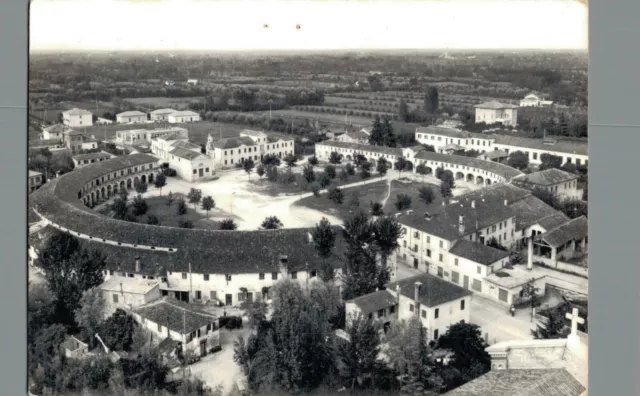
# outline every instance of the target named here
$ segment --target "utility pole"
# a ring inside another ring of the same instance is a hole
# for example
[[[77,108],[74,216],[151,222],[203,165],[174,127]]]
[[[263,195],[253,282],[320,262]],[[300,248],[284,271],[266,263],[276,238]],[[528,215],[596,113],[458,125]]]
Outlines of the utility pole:
[[[190,287],[189,302],[191,301],[193,292],[192,281],[192,275],[191,264],[189,261],[189,275]]]

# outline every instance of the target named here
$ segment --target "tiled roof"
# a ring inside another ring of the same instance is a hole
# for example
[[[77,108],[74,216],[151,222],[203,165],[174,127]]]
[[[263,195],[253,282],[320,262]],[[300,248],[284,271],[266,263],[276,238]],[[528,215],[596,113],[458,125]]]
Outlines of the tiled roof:
[[[434,135],[443,136],[454,138],[459,138],[463,139],[470,138],[474,135],[472,133],[460,130],[449,128],[440,127],[434,126],[429,126],[427,127],[419,127],[416,129],[416,133],[430,134]]]
[[[89,111],[82,109],[74,108],[63,112],[63,114],[74,115],[91,115],[93,114]]]
[[[555,152],[583,155],[588,155],[588,142],[585,140],[561,138],[553,138],[555,139],[553,144],[547,144],[541,139],[528,138],[519,136],[495,134],[492,134],[488,136],[494,140],[495,144],[499,144],[524,148],[534,149]]]
[[[268,134],[267,135],[267,140],[268,142],[273,143],[279,141],[290,141],[295,140],[290,136],[286,135],[277,133],[270,133]]]
[[[507,184],[495,184],[457,197],[444,207],[439,207],[430,214],[430,220],[423,214],[415,213],[399,217],[399,223],[448,240],[455,240],[502,221],[517,215],[510,204],[516,202],[531,194],[529,191]],[[463,215],[464,233],[459,233],[459,217]],[[505,199],[508,205],[504,204]]]
[[[550,229],[550,227],[555,227],[555,225],[562,224],[569,220],[563,213],[559,212],[536,197],[532,195],[530,195],[510,205],[516,214],[516,232],[535,224],[539,224],[546,229]]]
[[[230,149],[239,147],[243,145],[248,146],[253,146],[257,144],[249,137],[243,136],[239,136],[241,137],[227,138],[223,139],[213,142],[213,146],[217,148],[224,149]]]
[[[501,176],[509,180],[514,177],[521,175],[521,172],[511,167],[497,162],[481,160],[481,159],[463,156],[438,153],[426,151],[420,151],[414,158],[429,161],[427,165],[431,167],[439,166],[443,163],[455,164],[458,167],[462,167],[461,171],[465,169],[464,167],[472,167]]]
[[[347,134],[346,135],[353,139],[359,140],[368,139],[369,137],[369,135],[363,131],[361,130],[358,131],[345,133]]]
[[[206,312],[192,305],[183,303],[169,297],[166,297],[136,308],[132,311],[149,321],[167,327],[171,330],[181,334],[188,334],[212,323],[217,322],[217,317]]]
[[[177,148],[181,148],[191,150],[196,150],[200,151],[201,147],[202,146],[186,141],[188,140],[176,140],[171,143],[171,146]]]
[[[167,132],[167,134],[156,137],[154,140],[163,140],[169,142],[174,141],[178,141],[184,139],[184,137],[180,134],[176,132]]]
[[[354,303],[362,312],[365,315],[397,304],[397,301],[393,294],[386,290],[383,290],[361,296],[351,300],[345,301],[345,303]]]
[[[169,115],[175,117],[192,116],[199,116],[199,114],[195,112],[191,111],[177,111]]]
[[[104,152],[97,152],[99,153],[95,153],[81,154],[73,156],[73,159],[78,161],[85,160],[95,159],[104,158],[111,158],[111,154]]]
[[[64,132],[65,129],[67,129],[69,128],[62,124],[57,124],[43,128],[44,130],[50,133],[60,133]]]
[[[168,114],[177,112],[176,110],[168,108],[164,108],[162,109],[157,109],[153,111],[150,112],[150,114]]]
[[[402,148],[393,148],[381,146],[371,145],[366,145],[354,143],[341,142],[337,141],[325,141],[317,144],[330,147],[346,149],[350,149],[357,153],[369,152],[373,152],[380,153],[386,155],[398,156],[402,156]]]
[[[499,370],[491,371],[445,394],[447,396],[484,396],[488,395],[495,396],[580,396],[586,389],[565,369],[512,369],[510,370]]]
[[[537,172],[536,172],[522,176],[517,179],[518,182],[523,182],[529,184],[544,186],[549,186],[557,184],[574,180],[578,178],[578,176],[574,174],[561,170],[552,168]]]
[[[193,151],[186,148],[178,147],[170,151],[170,155],[171,154],[175,156],[189,160],[192,160],[198,157],[203,155],[202,153]]]
[[[559,247],[570,241],[584,238],[588,236],[588,221],[585,216],[581,216],[557,227],[537,237],[553,247]]]
[[[501,158],[508,157],[508,153],[505,152],[507,151],[501,150],[496,150],[492,151],[489,151],[484,153],[479,156],[480,157],[486,156],[491,159],[496,159]]]
[[[128,111],[121,113],[117,114],[117,117],[127,117],[132,116],[130,117],[137,116],[145,116],[148,114],[138,111],[133,110],[135,111]]]
[[[139,278],[119,277],[114,276],[102,283],[99,287],[101,290],[108,291],[124,292],[125,293],[146,294],[159,285],[158,281]]]
[[[62,144],[60,140],[58,139],[39,139],[35,140],[29,140],[28,145],[30,148],[45,147],[53,146],[57,146]]]
[[[494,248],[481,243],[468,241],[465,238],[457,241],[453,247],[449,251],[449,253],[469,260],[475,263],[486,265],[491,265],[502,259],[509,256],[509,252]]]
[[[77,131],[76,131],[72,129],[68,129],[63,132],[63,134],[69,136],[84,136],[84,133]]]
[[[488,101],[490,102],[485,102],[474,106],[475,108],[490,109],[514,109],[518,108],[518,106],[510,104],[503,103],[496,101]]]
[[[472,294],[472,292],[461,287],[430,274],[423,274],[403,279],[399,281],[389,283],[386,289],[396,291],[396,285],[400,285],[400,294],[413,300],[415,291],[415,282],[422,282],[419,296],[420,303],[428,307],[434,307]]]

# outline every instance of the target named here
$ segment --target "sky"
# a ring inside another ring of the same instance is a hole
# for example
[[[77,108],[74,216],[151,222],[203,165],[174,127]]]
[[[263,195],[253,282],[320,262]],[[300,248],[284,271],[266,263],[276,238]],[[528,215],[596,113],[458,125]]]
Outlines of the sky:
[[[405,0],[385,1],[367,0],[333,1],[238,0],[230,1],[208,0],[32,0],[30,11],[30,50],[95,50],[114,51],[137,50],[295,50],[452,49],[499,49],[586,50],[588,46],[588,7],[577,0]]]

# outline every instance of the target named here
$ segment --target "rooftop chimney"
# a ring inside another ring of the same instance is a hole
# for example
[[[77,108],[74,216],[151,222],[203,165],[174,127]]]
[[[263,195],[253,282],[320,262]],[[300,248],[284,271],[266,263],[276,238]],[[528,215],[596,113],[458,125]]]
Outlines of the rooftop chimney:
[[[416,312],[419,312],[418,306],[419,308],[420,294],[422,283],[420,282],[415,282],[414,289],[414,301],[416,305]]]
[[[427,220],[431,220],[432,217],[430,213],[429,212],[425,212],[424,214],[424,218]]]
[[[459,230],[460,234],[464,234],[465,228],[464,221],[464,217],[465,216],[461,215],[459,217]]]
[[[136,257],[135,262],[135,272],[138,273],[141,271],[140,257]]]
[[[475,200],[472,200],[471,203],[471,208],[474,208],[475,210]]]

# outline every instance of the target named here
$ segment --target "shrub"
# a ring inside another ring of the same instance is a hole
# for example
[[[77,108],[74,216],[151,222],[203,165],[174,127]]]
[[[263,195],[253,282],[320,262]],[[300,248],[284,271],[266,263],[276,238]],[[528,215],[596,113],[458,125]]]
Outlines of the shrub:
[[[177,174],[176,170],[168,167],[163,170],[163,174],[168,177],[175,177]]]
[[[223,316],[219,318],[219,322],[220,328],[225,328],[229,330],[239,329],[243,328],[242,318],[239,316]]]

